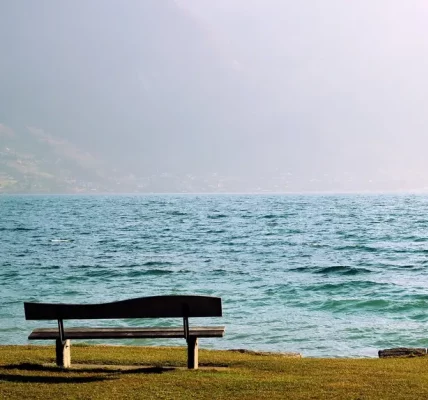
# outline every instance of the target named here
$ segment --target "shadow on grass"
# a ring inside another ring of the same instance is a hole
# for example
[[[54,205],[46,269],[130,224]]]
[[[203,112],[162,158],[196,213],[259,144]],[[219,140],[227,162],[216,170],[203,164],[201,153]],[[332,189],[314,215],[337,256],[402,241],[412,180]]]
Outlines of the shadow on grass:
[[[52,372],[56,372],[67,371],[55,366],[45,366],[40,364],[30,363],[21,363],[19,364],[10,364],[2,366],[1,369],[9,370],[13,369],[27,371],[41,371]]]
[[[72,384],[79,383],[87,383],[118,379],[120,375],[129,374],[160,374],[169,371],[174,370],[174,368],[156,367],[133,368],[127,369],[115,368],[110,366],[106,368],[96,367],[87,367],[75,369],[64,369],[54,366],[48,366],[30,363],[22,363],[20,364],[11,364],[0,367],[0,377],[0,381],[18,382],[25,383],[68,383]],[[38,375],[26,375],[25,372],[49,372],[56,373],[56,376]],[[108,374],[103,376],[77,376],[80,374],[87,374],[90,373],[95,373]],[[3,371],[15,370],[22,371],[22,374],[15,374],[1,373]]]
[[[16,382],[23,383],[40,383],[57,384],[68,383],[72,384],[81,383],[89,383],[110,380],[114,379],[111,377],[76,377],[54,376],[28,376],[24,375],[12,374],[0,374],[0,381]]]
[[[210,368],[229,368],[230,366],[230,364],[224,363],[220,363],[200,362],[199,365],[199,367]]]

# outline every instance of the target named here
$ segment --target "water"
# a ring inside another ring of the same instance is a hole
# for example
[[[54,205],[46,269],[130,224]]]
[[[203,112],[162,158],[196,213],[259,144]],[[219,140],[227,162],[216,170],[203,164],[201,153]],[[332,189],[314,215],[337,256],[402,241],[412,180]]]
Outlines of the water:
[[[297,351],[306,356],[376,356],[378,349],[400,346],[428,347],[426,331],[428,319],[428,197],[413,195],[282,196],[216,195],[86,196],[4,196],[0,196],[0,344],[24,344],[31,329],[49,324],[24,320],[23,301],[60,302],[104,302],[143,296],[166,294],[204,294],[222,297],[224,318],[190,322],[226,325],[226,336],[221,339],[201,339],[201,348],[243,348],[266,351]],[[139,341],[123,341],[123,344],[160,344],[160,341]],[[120,325],[141,325],[150,321],[116,321]],[[112,323],[98,320],[95,325]]]

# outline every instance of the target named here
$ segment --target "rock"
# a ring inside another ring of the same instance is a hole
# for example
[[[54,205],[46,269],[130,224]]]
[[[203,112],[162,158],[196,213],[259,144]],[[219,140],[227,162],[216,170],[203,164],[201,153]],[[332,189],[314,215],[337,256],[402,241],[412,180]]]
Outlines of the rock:
[[[427,354],[427,349],[425,348],[409,348],[401,347],[399,348],[395,348],[380,350],[378,352],[379,358],[404,357],[417,357],[426,356]]]
[[[255,351],[244,349],[231,349],[228,351],[234,352],[238,352],[243,354],[247,354],[261,356],[274,356],[292,358],[302,358],[302,356],[300,353],[288,352],[265,352]]]

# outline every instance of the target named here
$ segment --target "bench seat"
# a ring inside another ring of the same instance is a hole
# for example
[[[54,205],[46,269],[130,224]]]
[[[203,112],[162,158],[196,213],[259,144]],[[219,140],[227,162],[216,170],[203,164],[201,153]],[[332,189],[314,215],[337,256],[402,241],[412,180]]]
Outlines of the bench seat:
[[[189,318],[200,317],[222,317],[222,311],[221,298],[217,297],[194,295],[166,295],[158,296],[144,297],[99,304],[85,304],[43,303],[24,302],[25,320],[41,321],[46,320],[56,320],[59,328],[38,328],[33,330],[29,336],[28,340],[56,340],[56,361],[58,366],[66,368],[71,366],[70,346],[71,340],[83,339],[154,339],[183,338],[187,341],[188,369],[198,369],[198,338],[223,337],[225,326],[189,327]],[[63,321],[74,320],[135,319],[137,318],[181,318],[183,322],[183,327],[66,327]]]
[[[64,339],[117,339],[164,338],[168,339],[173,338],[184,338],[183,328],[169,327],[142,328],[138,327],[95,327],[91,328],[79,327],[71,327],[64,330]],[[211,326],[209,327],[189,327],[189,336],[200,337],[198,338],[224,337],[225,326]],[[53,340],[58,339],[59,335],[58,328],[37,328],[32,331],[28,338],[30,340]]]

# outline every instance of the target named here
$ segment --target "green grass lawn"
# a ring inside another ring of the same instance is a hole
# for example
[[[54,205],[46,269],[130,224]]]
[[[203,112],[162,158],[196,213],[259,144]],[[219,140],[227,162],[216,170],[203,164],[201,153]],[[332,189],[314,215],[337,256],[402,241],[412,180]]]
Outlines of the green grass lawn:
[[[428,358],[374,359],[337,359],[289,358],[278,355],[258,355],[227,351],[200,350],[199,358],[201,369],[194,371],[186,369],[186,348],[147,347],[85,346],[74,345],[72,349],[72,369],[62,370],[54,365],[54,346],[0,346],[0,399],[217,399],[421,399],[428,399]],[[123,366],[134,366],[130,370]]]

